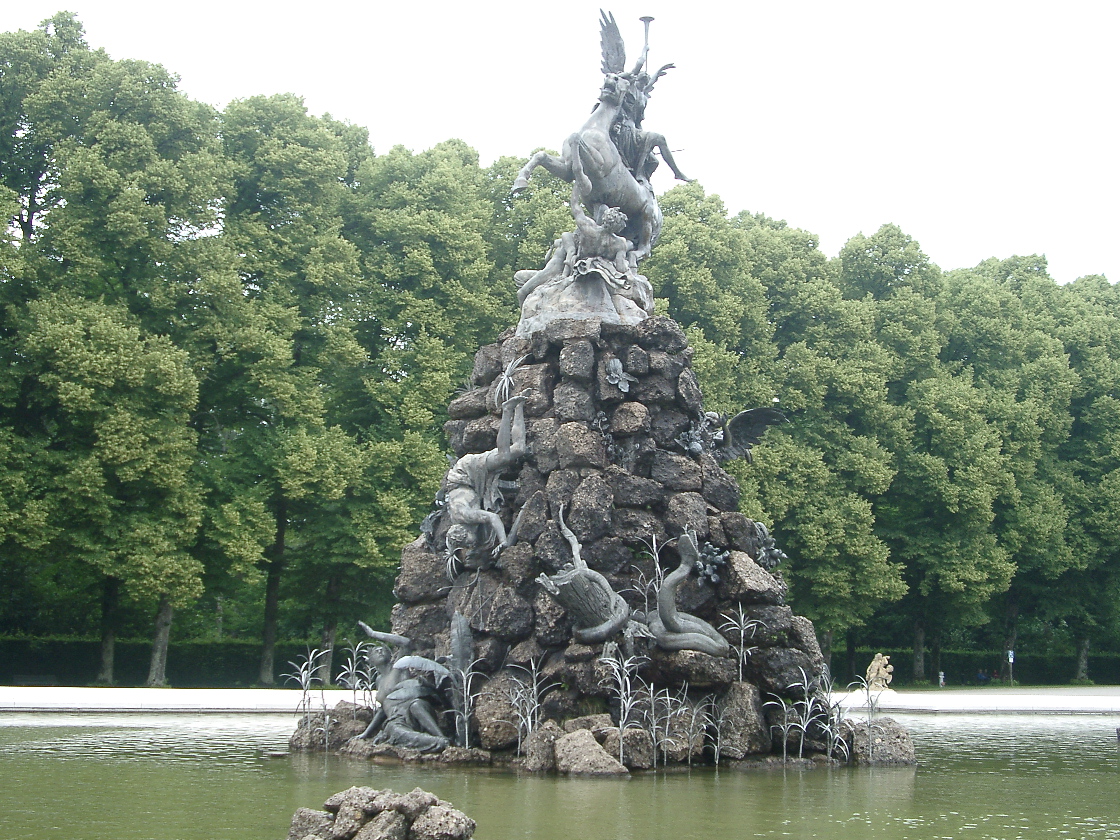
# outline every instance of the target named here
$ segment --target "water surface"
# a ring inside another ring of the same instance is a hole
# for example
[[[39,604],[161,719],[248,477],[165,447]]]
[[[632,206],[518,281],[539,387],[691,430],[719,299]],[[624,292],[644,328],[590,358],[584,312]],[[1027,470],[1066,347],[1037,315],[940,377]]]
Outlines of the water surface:
[[[565,779],[489,771],[387,766],[325,756],[267,757],[284,749],[295,720],[289,715],[124,715],[0,714],[0,839],[57,836],[77,840],[284,840],[292,812],[299,806],[318,807],[327,796],[354,783],[408,790],[419,785],[450,801],[478,821],[478,840],[610,840],[707,840],[762,837],[1008,840],[1012,838],[1120,838],[1120,752],[1115,731],[1120,720],[1110,716],[897,716],[912,732],[920,759],[918,768],[851,768],[738,772],[726,769],[642,774],[629,779]]]

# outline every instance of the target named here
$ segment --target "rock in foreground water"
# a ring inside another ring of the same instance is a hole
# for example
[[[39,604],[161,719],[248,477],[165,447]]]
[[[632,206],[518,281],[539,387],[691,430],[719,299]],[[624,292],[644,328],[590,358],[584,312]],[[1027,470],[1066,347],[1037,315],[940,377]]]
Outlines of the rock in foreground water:
[[[431,793],[418,788],[406,794],[355,786],[335,794],[325,802],[323,812],[300,807],[294,814],[287,840],[401,840],[467,840],[472,837],[476,826],[475,821]]]

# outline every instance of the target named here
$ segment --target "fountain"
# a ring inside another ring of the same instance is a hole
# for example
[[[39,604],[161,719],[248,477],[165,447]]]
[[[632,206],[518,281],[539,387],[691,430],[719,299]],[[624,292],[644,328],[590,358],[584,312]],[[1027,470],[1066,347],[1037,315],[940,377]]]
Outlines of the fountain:
[[[341,750],[351,755],[439,756],[441,761],[484,762],[521,755],[522,767],[575,773],[619,774],[669,763],[737,761],[769,755],[844,759],[852,750],[829,698],[830,687],[812,624],[785,605],[786,587],[776,566],[784,557],[764,525],[739,513],[739,486],[722,464],[749,455],[769,427],[786,419],[773,408],[749,409],[730,419],[705,411],[686,334],[672,319],[653,315],[652,287],[638,269],[657,242],[662,217],[649,179],[660,158],[685,181],[662,136],[642,128],[653,84],[673,66],[647,68],[648,43],[630,70],[614,16],[602,15],[603,84],[592,116],[563,143],[561,156],[536,153],[516,177],[514,192],[526,190],[538,165],[571,183],[573,229],[555,242],[541,269],[518,271],[520,322],[475,355],[470,390],[450,402],[445,429],[456,457],[420,537],[403,551],[390,633],[367,632],[379,643],[378,713]]]

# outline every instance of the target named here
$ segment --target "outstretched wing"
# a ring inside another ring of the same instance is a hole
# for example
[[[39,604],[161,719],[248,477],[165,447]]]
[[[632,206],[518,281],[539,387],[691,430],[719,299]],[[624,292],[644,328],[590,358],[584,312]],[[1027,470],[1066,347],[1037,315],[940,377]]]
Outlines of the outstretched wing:
[[[601,28],[602,72],[606,74],[611,73],[620,74],[625,71],[625,49],[623,41],[613,14],[601,10]]]
[[[770,426],[788,422],[787,418],[778,410],[771,408],[756,408],[742,411],[729,420],[725,427],[725,438],[722,448],[726,459],[744,457],[751,461],[750,447],[760,442],[763,435]]]
[[[450,677],[450,672],[442,665],[426,657],[414,655],[409,655],[400,658],[393,664],[393,668],[399,670],[407,670],[422,671],[431,673],[441,679]]]

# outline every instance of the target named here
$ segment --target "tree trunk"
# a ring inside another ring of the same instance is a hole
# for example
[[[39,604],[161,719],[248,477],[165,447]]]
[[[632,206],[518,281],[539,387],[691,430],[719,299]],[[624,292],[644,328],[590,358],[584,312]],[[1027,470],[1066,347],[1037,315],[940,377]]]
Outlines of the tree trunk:
[[[337,628],[337,618],[331,618],[324,626],[321,637],[321,654],[317,670],[317,674],[321,685],[326,686],[330,685],[333,666],[333,658]]]
[[[1000,664],[999,675],[1000,680],[1006,682],[1011,679],[1011,664],[1007,660],[1006,652],[1015,650],[1017,639],[1018,604],[1012,600],[1008,605],[1006,621],[1006,631],[1003,657]]]
[[[335,571],[328,580],[325,597],[325,607],[326,617],[321,638],[321,648],[322,653],[318,670],[318,675],[321,685],[330,685],[333,665],[333,658],[337,629],[341,586],[340,573]]]
[[[941,670],[941,637],[939,632],[934,638],[931,647],[931,662],[930,677],[936,684]]]
[[[270,560],[268,564],[265,599],[264,622],[262,637],[262,653],[258,681],[260,685],[271,686],[275,685],[275,649],[277,637],[280,580],[283,569],[287,520],[285,500],[281,499],[277,506],[276,516],[277,524],[275,541],[270,551]]]
[[[912,678],[917,682],[926,680],[925,657],[925,627],[923,622],[919,621],[915,623]]]
[[[1088,661],[1090,642],[1088,634],[1079,641],[1078,647],[1076,673],[1074,679],[1076,682],[1088,682],[1089,678],[1088,671]]]
[[[166,670],[170,631],[173,618],[173,607],[168,596],[164,595],[160,599],[156,617],[154,638],[151,654],[149,672],[146,683],[147,687],[163,687],[167,686]]]
[[[825,667],[830,675],[832,672],[832,660],[833,634],[833,630],[827,630],[820,636],[819,641],[824,662]]]
[[[224,596],[217,596],[215,600],[215,623],[216,637],[219,642],[223,639],[224,625]]]
[[[856,675],[858,674],[856,660],[857,635],[854,629],[849,629],[846,634],[846,670],[845,679],[846,683],[850,683],[856,679]]]
[[[108,576],[102,582],[101,615],[101,624],[100,669],[95,681],[99,685],[114,685],[115,644],[120,580]]]

